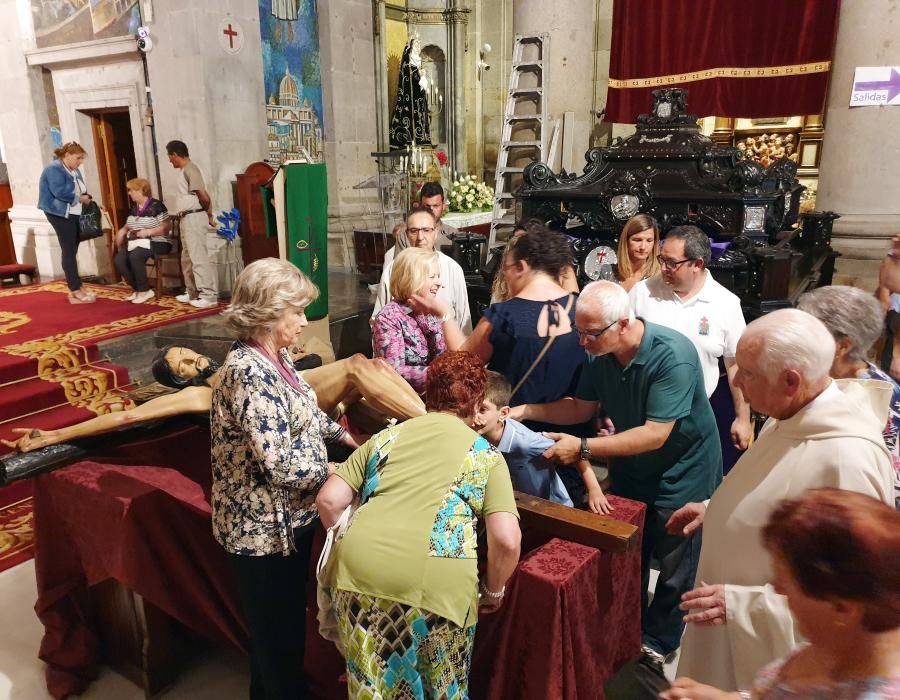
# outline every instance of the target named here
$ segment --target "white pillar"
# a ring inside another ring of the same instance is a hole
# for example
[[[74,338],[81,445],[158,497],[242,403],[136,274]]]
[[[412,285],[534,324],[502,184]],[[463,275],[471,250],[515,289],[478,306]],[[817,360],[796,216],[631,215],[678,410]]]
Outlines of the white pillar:
[[[900,189],[900,137],[900,107],[849,107],[855,67],[900,65],[900,14],[896,0],[868,0],[842,3],[825,122],[826,132],[821,160],[816,209],[834,211],[842,216],[834,224],[833,246],[846,256],[838,260],[838,270],[847,274],[860,273],[863,267],[850,261],[880,259],[887,252],[891,235],[900,233],[900,205],[897,194]],[[873,267],[870,262],[866,274],[871,277]]]
[[[35,46],[30,2],[20,1],[0,3],[0,26],[4,27],[4,40],[0,46],[0,65],[4,66],[0,83],[0,130],[4,135],[6,158],[14,205],[10,213],[13,242],[18,262],[36,265],[39,273],[45,279],[62,275],[60,250],[55,234],[43,213],[37,209],[39,178],[44,167],[52,158],[52,145],[41,69],[27,66],[24,51]]]
[[[373,29],[373,6],[371,0],[318,0],[320,60],[322,75],[325,140],[325,161],[327,166],[329,207],[328,238],[329,267],[348,268],[353,266],[352,238],[354,229],[367,230],[381,230],[381,214],[377,190],[372,188],[355,189],[357,185],[376,174],[376,164],[370,153],[378,150],[378,121],[374,115],[378,102],[376,96],[375,39]]]
[[[571,144],[570,150],[562,152],[561,164],[566,169],[580,171],[584,164],[583,154],[588,150],[591,131],[595,120],[592,111],[593,100],[595,0],[568,0],[564,2],[548,2],[544,0],[516,0],[513,5],[513,29],[515,34],[530,34],[549,33],[549,62],[544,62],[544,96],[548,101],[550,124],[546,125],[548,135],[552,133],[553,124],[567,112],[574,113],[574,121],[569,134],[565,135],[565,142]]]

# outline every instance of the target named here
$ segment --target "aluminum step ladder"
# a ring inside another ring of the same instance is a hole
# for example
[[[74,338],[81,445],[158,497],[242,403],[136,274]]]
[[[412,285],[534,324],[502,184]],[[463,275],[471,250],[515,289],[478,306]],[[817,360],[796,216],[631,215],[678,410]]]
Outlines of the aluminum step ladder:
[[[507,102],[496,167],[495,194],[492,220],[488,245],[488,259],[497,244],[505,241],[512,232],[515,221],[514,192],[522,185],[522,173],[529,162],[537,160],[547,163],[549,135],[546,70],[548,58],[549,33],[515,36]]]

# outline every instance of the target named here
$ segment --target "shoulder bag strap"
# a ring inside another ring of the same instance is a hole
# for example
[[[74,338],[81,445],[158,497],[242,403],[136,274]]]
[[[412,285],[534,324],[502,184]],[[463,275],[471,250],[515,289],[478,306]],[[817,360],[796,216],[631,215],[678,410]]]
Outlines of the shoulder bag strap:
[[[545,344],[541,351],[526,372],[520,379],[512,390],[510,397],[511,398],[515,395],[529,377],[533,371],[543,358],[558,335],[549,335]],[[573,295],[570,294],[566,305],[564,309],[566,316],[569,312],[573,301]]]

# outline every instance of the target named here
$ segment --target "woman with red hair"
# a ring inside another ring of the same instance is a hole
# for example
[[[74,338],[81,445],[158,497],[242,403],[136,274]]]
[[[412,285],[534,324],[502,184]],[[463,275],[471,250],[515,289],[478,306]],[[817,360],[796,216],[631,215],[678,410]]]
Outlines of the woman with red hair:
[[[763,532],[763,541],[773,560],[776,591],[785,596],[797,627],[808,643],[786,658],[773,663],[758,674],[753,689],[730,694],[680,677],[661,697],[668,699],[713,700],[752,698],[759,700],[883,700],[900,698],[900,513],[874,498],[854,492],[825,488],[810,491],[800,498],[782,501],[773,513]]]
[[[323,525],[331,527],[356,497],[360,503],[332,552],[329,564],[332,586],[329,592],[337,615],[340,636],[347,658],[349,697],[390,697],[467,698],[469,666],[478,612],[493,612],[502,604],[506,582],[518,562],[520,539],[518,519],[509,473],[500,453],[470,427],[486,391],[484,364],[473,354],[452,350],[439,356],[429,367],[425,387],[426,415],[397,424],[375,435],[331,475],[319,492],[317,503]],[[477,531],[480,520],[486,526],[488,547],[486,573],[479,582],[477,567]]]

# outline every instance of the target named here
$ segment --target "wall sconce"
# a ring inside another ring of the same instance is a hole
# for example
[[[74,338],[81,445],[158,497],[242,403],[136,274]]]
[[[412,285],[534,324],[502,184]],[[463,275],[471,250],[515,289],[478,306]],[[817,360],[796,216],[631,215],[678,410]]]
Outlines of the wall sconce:
[[[481,80],[483,76],[483,72],[490,70],[490,66],[485,59],[491,53],[492,49],[491,45],[488,43],[484,43],[479,53],[479,59],[476,65],[478,80]]]

